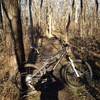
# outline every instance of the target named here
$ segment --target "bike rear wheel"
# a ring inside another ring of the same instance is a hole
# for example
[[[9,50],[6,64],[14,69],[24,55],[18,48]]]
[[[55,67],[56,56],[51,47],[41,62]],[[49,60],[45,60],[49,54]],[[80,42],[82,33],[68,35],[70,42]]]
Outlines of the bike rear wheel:
[[[65,75],[63,75],[65,79],[65,82],[69,84],[70,85],[77,87],[79,87],[85,84],[86,83],[91,84],[93,73],[92,75],[92,70],[90,66],[87,62],[83,62],[82,60],[75,60],[74,62],[73,60],[76,69],[80,77],[77,77],[74,70],[73,69],[73,68],[70,62],[69,62],[66,64],[64,73],[63,74]]]
[[[40,79],[41,75],[40,73],[37,73],[34,77],[32,76],[34,73],[38,72],[38,68],[35,67],[35,68],[33,67],[33,68],[29,67],[26,68],[27,70],[25,72],[21,73],[19,71],[16,73],[16,76],[15,76],[15,84],[16,86],[19,90],[22,91],[22,94],[25,94],[25,95],[23,95],[22,99],[24,97],[27,97],[37,92],[36,91],[34,87],[35,85],[38,81]],[[24,92],[22,87],[22,82],[24,82],[26,85],[27,86],[27,89],[24,89],[25,91]],[[32,87],[31,87],[28,85],[29,82],[31,84]],[[23,81],[23,79],[25,80]],[[33,88],[34,88],[34,91]],[[33,69],[33,70],[32,70]],[[26,95],[27,94],[27,95]]]

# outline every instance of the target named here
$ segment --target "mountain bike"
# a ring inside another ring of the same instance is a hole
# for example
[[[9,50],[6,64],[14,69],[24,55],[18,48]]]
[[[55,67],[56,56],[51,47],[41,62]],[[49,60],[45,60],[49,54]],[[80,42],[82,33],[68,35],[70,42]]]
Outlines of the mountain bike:
[[[71,45],[66,43],[65,42],[65,41],[55,36],[54,35],[54,39],[58,40],[61,46],[61,50],[58,51],[55,55],[45,58],[46,59],[41,58],[43,63],[43,65],[39,64],[41,65],[37,66],[33,64],[26,64],[25,67],[32,67],[33,69],[34,70],[29,69],[29,71],[21,74],[22,76],[26,76],[25,81],[26,79],[26,83],[29,88],[34,91],[35,89],[34,87],[37,82],[39,82],[39,81],[41,78],[42,77],[47,74],[47,73],[52,72],[57,69],[58,66],[59,68],[59,65],[63,58],[65,59],[66,63],[61,69],[61,78],[62,76],[61,80],[62,78],[66,84],[71,85],[77,87],[81,86],[85,84],[84,82],[86,82],[91,83],[93,75],[91,67],[88,63],[88,62],[85,61],[81,59],[76,59],[71,57],[68,51],[69,48],[71,48]],[[16,75],[16,79],[17,83],[16,81],[17,84],[16,84],[19,89],[21,89],[20,80],[20,78],[19,71]],[[33,47],[31,48],[34,49],[39,55],[39,50],[37,48]],[[43,81],[44,83],[44,80]]]

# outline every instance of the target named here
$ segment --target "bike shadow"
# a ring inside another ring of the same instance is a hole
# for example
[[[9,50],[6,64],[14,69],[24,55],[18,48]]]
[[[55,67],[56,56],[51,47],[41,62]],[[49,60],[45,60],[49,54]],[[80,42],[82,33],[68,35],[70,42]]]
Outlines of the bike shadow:
[[[96,60],[92,59],[89,59],[88,61],[92,69],[93,73],[93,78],[96,80],[100,80],[100,67],[96,65],[96,61],[97,59],[95,57]]]
[[[59,100],[58,97],[58,92],[63,89],[64,89],[64,84],[61,80],[56,77],[51,73],[48,73],[42,77],[41,78],[38,82],[35,87],[37,91],[41,91],[40,100]]]
[[[100,100],[100,91],[95,87],[90,85],[86,85],[85,87],[88,92],[89,92],[91,96],[97,100]]]
[[[97,66],[95,62],[95,60],[90,59],[88,60],[90,65],[91,65],[93,73],[93,80],[94,84],[92,85],[86,84],[85,87],[88,92],[97,100],[100,100],[100,67]]]

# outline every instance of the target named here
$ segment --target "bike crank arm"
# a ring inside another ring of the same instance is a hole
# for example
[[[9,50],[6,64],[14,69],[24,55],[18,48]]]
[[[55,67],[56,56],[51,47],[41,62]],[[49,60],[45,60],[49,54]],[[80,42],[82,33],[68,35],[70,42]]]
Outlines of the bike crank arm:
[[[71,63],[73,69],[77,77],[81,77],[80,76],[78,72],[75,67],[73,60],[69,57],[69,59]]]

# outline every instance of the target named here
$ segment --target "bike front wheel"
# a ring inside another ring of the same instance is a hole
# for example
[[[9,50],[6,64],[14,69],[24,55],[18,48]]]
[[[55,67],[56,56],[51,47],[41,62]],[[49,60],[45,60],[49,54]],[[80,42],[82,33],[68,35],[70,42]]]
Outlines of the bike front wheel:
[[[73,61],[73,62],[75,66],[75,68],[79,75],[79,76],[78,78],[74,70],[73,69],[71,62],[68,62],[65,66],[65,67],[64,76],[63,74],[66,83],[68,83],[70,85],[77,87],[84,85],[86,83],[91,84],[93,73],[92,75],[92,70],[89,64],[88,63],[81,60],[75,60],[77,61]]]

